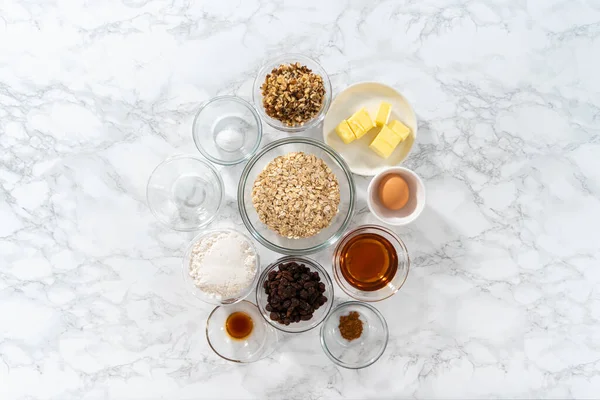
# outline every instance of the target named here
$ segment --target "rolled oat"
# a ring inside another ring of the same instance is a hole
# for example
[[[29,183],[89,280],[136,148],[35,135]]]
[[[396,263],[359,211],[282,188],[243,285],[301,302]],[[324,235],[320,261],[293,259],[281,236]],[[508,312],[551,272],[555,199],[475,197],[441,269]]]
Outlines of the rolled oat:
[[[252,193],[252,202],[257,212],[259,219],[272,230],[285,237],[292,238],[304,238],[316,235],[323,229],[329,226],[337,213],[340,200],[340,191],[337,178],[323,160],[315,156],[301,152],[293,152],[273,159],[258,176],[254,183]]]

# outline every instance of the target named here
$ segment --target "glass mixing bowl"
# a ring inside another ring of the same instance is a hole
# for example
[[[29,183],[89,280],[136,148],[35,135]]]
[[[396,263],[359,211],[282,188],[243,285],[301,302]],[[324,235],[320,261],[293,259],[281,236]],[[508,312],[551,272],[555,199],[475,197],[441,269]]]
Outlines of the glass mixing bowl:
[[[214,230],[204,231],[199,234],[191,241],[186,250],[182,262],[182,274],[186,287],[190,293],[199,299],[209,304],[224,305],[230,305],[241,301],[249,295],[255,287],[260,271],[260,259],[259,254],[252,240],[243,233],[234,229],[216,229]],[[190,265],[192,249],[197,242],[204,238],[222,232],[234,232],[246,239],[256,256],[256,271],[253,280],[249,284],[233,297],[220,298],[204,292],[196,286],[190,274]]]
[[[282,331],[290,333],[298,333],[307,331],[319,325],[325,319],[332,307],[333,303],[334,293],[333,284],[327,272],[320,264],[313,260],[305,257],[287,256],[279,259],[271,264],[261,273],[256,290],[256,298],[258,307],[262,315],[267,322],[274,327]],[[266,293],[263,285],[267,279],[269,272],[278,268],[280,264],[294,262],[299,264],[303,264],[310,269],[311,272],[318,272],[322,282],[325,284],[325,292],[322,294],[327,297],[327,301],[315,311],[312,318],[306,321],[301,321],[287,325],[271,320],[269,316],[270,312],[266,310],[267,300],[268,295]]]
[[[326,355],[336,364],[344,368],[355,369],[363,368],[373,364],[382,356],[387,346],[389,335],[387,324],[383,316],[379,311],[369,304],[352,301],[340,304],[330,314],[324,322],[320,331],[320,338],[322,347]],[[347,315],[353,311],[359,313],[359,318],[362,322],[363,329],[360,337],[350,341],[343,338],[340,333],[339,328],[340,317]]]
[[[279,338],[278,331],[265,322],[256,306],[248,301],[243,301],[235,305],[219,306],[214,309],[209,316],[206,325],[206,335],[208,343],[212,350],[219,356],[228,361],[243,363],[249,363],[257,361],[268,356],[276,349]],[[234,339],[228,335],[226,325],[227,319],[233,312],[243,312],[251,318],[253,327],[249,336],[242,339]]]
[[[340,240],[335,249],[333,256],[333,266],[334,278],[343,291],[350,296],[358,300],[372,302],[383,300],[395,294],[402,286],[406,280],[409,271],[410,261],[407,249],[403,242],[395,233],[388,229],[377,225],[363,225],[349,232]],[[367,291],[361,290],[349,284],[342,274],[340,259],[343,249],[348,242],[355,237],[364,233],[368,233],[381,236],[389,241],[396,251],[398,262],[397,270],[393,278],[383,288],[373,291]]]
[[[240,163],[252,156],[259,147],[262,136],[262,125],[258,114],[255,108],[244,100],[235,96],[220,96],[209,100],[201,106],[194,119],[192,131],[194,141],[196,146],[203,156],[215,163],[223,165],[232,165]]]
[[[315,127],[324,119],[331,103],[332,95],[332,89],[330,80],[327,74],[320,64],[310,58],[300,54],[286,54],[269,61],[260,69],[254,81],[253,96],[253,101],[260,114],[264,121],[272,127],[279,130],[292,133],[299,132]],[[263,96],[261,91],[261,87],[264,82],[266,77],[273,69],[278,67],[282,64],[291,64],[297,62],[308,67],[313,73],[322,76],[325,93],[322,108],[312,119],[299,126],[287,126],[280,121],[267,115],[263,105]]]
[[[157,166],[151,174],[147,186],[147,202],[152,212],[157,219],[173,229],[181,231],[190,231],[197,230],[209,224],[217,215],[223,201],[223,183],[221,177],[215,168],[209,163],[198,157],[183,155],[179,155],[167,159]]]
[[[249,160],[242,173],[238,188],[238,206],[244,224],[254,238],[260,243],[271,250],[282,254],[303,255],[314,253],[326,248],[336,242],[342,235],[346,229],[353,215],[355,199],[355,187],[352,175],[345,161],[332,149],[323,143],[313,139],[304,137],[295,137],[275,141],[269,144]],[[277,157],[292,152],[301,152],[312,154],[322,159],[337,177],[340,190],[340,201],[338,214],[334,217],[330,225],[312,237],[296,239],[286,238],[273,231],[260,221],[257,213],[252,203],[252,189],[256,178],[269,162]]]

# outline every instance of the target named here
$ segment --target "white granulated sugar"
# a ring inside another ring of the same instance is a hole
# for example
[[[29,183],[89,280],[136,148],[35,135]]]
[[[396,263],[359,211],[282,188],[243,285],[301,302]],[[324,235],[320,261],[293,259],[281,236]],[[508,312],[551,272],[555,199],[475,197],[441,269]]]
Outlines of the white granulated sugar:
[[[218,232],[201,239],[192,247],[189,273],[195,284],[202,291],[219,299],[234,297],[251,284],[257,271],[256,263],[257,255],[248,240],[242,235],[236,232]]]

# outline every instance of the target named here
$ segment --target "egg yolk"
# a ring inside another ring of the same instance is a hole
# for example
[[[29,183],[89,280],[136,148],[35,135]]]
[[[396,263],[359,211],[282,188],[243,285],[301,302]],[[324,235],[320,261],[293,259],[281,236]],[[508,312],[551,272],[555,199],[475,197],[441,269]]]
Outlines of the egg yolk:
[[[391,174],[384,177],[381,181],[378,188],[379,197],[383,206],[391,210],[398,210],[404,207],[407,203],[409,199],[409,188],[407,182],[400,176],[395,174]]]

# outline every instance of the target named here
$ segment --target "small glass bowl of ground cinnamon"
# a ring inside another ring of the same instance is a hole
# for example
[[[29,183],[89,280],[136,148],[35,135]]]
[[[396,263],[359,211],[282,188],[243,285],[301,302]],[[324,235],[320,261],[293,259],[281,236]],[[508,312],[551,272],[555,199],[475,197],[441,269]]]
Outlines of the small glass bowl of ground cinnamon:
[[[365,303],[353,301],[340,304],[331,312],[323,323],[320,333],[321,344],[325,353],[333,362],[342,367],[352,369],[364,368],[376,362],[383,354],[387,345],[389,335],[387,324],[382,314],[374,307]]]

